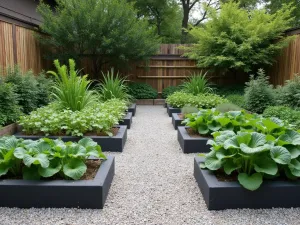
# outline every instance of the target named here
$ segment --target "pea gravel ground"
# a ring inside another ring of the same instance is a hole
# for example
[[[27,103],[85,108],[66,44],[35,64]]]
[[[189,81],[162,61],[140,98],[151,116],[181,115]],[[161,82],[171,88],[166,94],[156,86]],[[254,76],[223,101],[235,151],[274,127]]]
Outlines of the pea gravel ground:
[[[116,224],[168,224],[172,225],[205,224],[239,225],[266,224],[278,225],[291,224],[300,225],[300,209],[237,210],[213,211],[208,211],[198,187],[193,177],[193,154],[187,155],[183,154],[177,141],[177,132],[172,128],[171,119],[167,116],[166,109],[161,106],[138,106],[137,113],[134,118],[132,127],[128,132],[128,138],[123,154],[110,154],[116,156],[116,173],[104,210],[62,209],[30,209],[0,208],[0,224],[13,224],[32,225],[37,224],[54,225],[97,224],[101,225]]]

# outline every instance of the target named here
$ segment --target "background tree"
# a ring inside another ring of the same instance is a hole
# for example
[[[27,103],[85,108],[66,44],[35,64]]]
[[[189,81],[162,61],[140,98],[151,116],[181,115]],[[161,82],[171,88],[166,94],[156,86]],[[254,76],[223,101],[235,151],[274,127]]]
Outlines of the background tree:
[[[221,3],[227,3],[231,1],[233,1],[240,4],[238,5],[242,8],[251,9],[255,9],[258,3],[260,3],[261,0],[220,0]]]
[[[197,60],[198,67],[236,70],[241,70],[248,72],[259,66],[269,65],[273,63],[275,55],[295,37],[284,37],[284,31],[292,26],[290,24],[293,20],[291,14],[294,7],[285,5],[275,14],[267,14],[264,9],[247,10],[239,7],[238,3],[230,2],[222,5],[220,11],[210,7],[208,10],[208,19],[206,23],[203,27],[196,27],[189,32],[198,42],[191,47],[184,48],[188,51],[185,55],[192,59]]]
[[[150,24],[155,27],[157,34],[162,37],[162,42],[175,43],[180,40],[181,18],[182,16],[181,9],[175,0],[128,0],[129,2],[133,2],[135,7],[138,11],[138,18],[147,18]]]
[[[51,9],[50,6],[42,2],[39,4],[38,9],[43,18],[43,22],[39,28],[44,32],[49,34],[49,38],[41,37],[38,39],[44,44],[51,47],[54,51],[49,51],[48,57],[65,61],[71,57],[79,61],[84,58],[88,58],[92,60],[93,64],[93,74],[98,75],[103,64],[108,63],[115,66],[121,63],[125,63],[131,60],[144,60],[157,52],[160,42],[154,30],[150,28],[147,20],[136,17],[137,13],[132,4],[130,4],[125,0],[57,0],[57,5],[54,13]]]
[[[263,2],[267,5],[265,6],[268,11],[273,14],[274,13],[275,13],[279,10],[280,10],[283,4],[291,4],[297,8],[293,11],[292,16],[294,17],[294,21],[292,22],[292,26],[295,27],[296,27],[300,26],[300,0],[263,0]]]

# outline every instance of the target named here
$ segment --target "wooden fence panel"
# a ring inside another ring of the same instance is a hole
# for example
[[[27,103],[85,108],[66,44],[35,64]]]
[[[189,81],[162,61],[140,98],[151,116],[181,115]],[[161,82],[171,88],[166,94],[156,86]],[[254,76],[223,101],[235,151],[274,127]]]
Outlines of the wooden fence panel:
[[[0,21],[0,71],[1,73],[5,73],[5,68],[8,67],[12,66],[14,65],[14,61],[13,42],[13,25],[5,22]]]

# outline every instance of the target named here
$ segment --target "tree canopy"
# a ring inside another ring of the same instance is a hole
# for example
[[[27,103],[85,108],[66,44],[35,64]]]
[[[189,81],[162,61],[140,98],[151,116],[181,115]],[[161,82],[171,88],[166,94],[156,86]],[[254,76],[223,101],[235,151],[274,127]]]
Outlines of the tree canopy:
[[[128,3],[126,0],[57,0],[57,5],[54,12],[49,5],[42,2],[39,4],[38,9],[43,18],[43,22],[40,27],[41,31],[49,35],[49,37],[39,36],[40,41],[47,46],[50,46],[52,50],[48,52],[48,57],[55,59],[66,60],[72,58],[79,61],[87,57],[93,60],[93,71],[95,75],[99,74],[101,67],[104,63],[115,65],[133,60],[141,60],[146,59],[157,52],[160,41],[154,30],[149,25],[148,21],[143,18],[137,18],[137,12],[134,8],[133,4]]]
[[[197,61],[199,67],[210,68],[215,68],[235,70],[241,70],[248,72],[258,66],[271,65],[274,61],[275,55],[285,46],[286,46],[293,37],[284,37],[284,31],[290,27],[293,20],[291,14],[294,8],[286,4],[274,14],[269,14],[263,9],[247,10],[239,7],[239,3],[231,2],[222,4],[219,11],[210,7],[208,13],[208,20],[203,27],[196,27],[189,32],[197,40],[196,44],[186,48],[186,56]],[[273,40],[279,40],[276,42]]]

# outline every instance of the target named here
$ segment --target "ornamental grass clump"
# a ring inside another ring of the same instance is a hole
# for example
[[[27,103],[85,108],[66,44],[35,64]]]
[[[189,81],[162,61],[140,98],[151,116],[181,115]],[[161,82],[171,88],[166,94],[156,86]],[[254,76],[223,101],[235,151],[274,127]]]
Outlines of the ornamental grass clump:
[[[102,101],[106,101],[115,98],[126,101],[128,103],[132,101],[132,97],[128,94],[129,90],[127,85],[126,84],[127,81],[125,77],[120,77],[122,76],[118,74],[120,73],[115,73],[113,67],[111,70],[106,73],[102,73],[103,79],[98,88],[100,98]]]
[[[90,138],[83,138],[78,143],[72,142],[64,142],[61,140],[52,140],[47,138],[43,138],[36,141],[19,139],[13,136],[9,136],[0,138],[0,176],[17,177],[22,177],[26,180],[38,180],[42,178],[59,177],[66,179],[78,180],[87,172],[86,160],[90,157],[94,157],[105,160],[106,156],[103,154],[100,146]]]
[[[75,70],[75,62],[73,59],[69,59],[69,70],[65,64],[61,66],[58,60],[54,60],[54,64],[57,70],[57,73],[53,71],[46,72],[55,76],[55,82],[53,86],[52,93],[53,98],[65,109],[69,109],[73,111],[79,111],[83,109],[96,103],[97,99],[94,91],[90,90],[91,81],[86,77],[89,75],[80,76],[78,70]]]
[[[213,89],[207,79],[206,76],[207,73],[203,74],[202,73],[198,74],[195,73],[188,77],[184,83],[182,85],[184,93],[185,92],[195,95],[206,93],[213,93]]]

